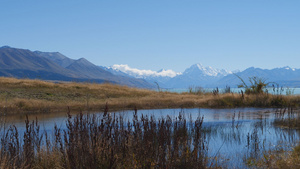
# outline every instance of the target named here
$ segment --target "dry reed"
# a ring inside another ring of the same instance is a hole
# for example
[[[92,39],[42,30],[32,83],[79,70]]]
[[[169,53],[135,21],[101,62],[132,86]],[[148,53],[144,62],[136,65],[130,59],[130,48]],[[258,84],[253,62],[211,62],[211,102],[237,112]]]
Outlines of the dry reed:
[[[1,77],[0,80],[0,112],[6,114],[29,113],[39,113],[66,112],[68,105],[74,112],[82,110],[89,111],[99,111],[104,109],[106,103],[108,103],[111,111],[130,109],[136,108],[141,109],[168,108],[193,108],[198,107],[221,108],[246,107],[276,107],[299,106],[300,100],[300,96],[293,96],[273,95],[264,93],[260,94],[253,94],[247,95],[235,93],[228,93],[222,94],[218,92],[211,93],[207,92],[172,93],[170,92],[160,92],[144,89],[132,88],[124,86],[109,84],[80,83],[66,82],[49,82],[37,80],[6,78]]]
[[[202,129],[203,118],[199,117],[194,121],[188,121],[182,114],[174,119],[170,117],[157,119],[153,116],[142,116],[138,118],[136,109],[132,121],[125,121],[122,116],[112,115],[105,110],[103,116],[99,116],[88,114],[84,115],[81,113],[72,118],[69,113],[66,123],[66,129],[61,129],[56,126],[54,128],[52,137],[46,132],[41,132],[40,127],[37,120],[31,122],[25,121],[26,127],[23,135],[18,134],[18,130],[15,126],[11,126],[6,130],[2,131],[0,146],[1,151],[0,158],[0,164],[1,168],[97,168],[208,168],[207,149],[207,144],[205,141],[205,134]]]

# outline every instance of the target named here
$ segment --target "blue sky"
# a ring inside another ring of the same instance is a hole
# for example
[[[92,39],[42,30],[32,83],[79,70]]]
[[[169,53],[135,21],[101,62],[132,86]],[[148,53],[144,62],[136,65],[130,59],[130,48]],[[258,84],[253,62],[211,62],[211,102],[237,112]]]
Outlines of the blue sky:
[[[300,9],[300,1],[296,0],[283,1],[273,0],[179,0],[93,0],[82,1],[76,0],[51,1],[37,0],[0,0],[0,46],[8,45],[14,47],[51,52],[58,51],[71,58],[76,59],[83,57],[97,65],[108,66],[115,64],[127,64],[134,68],[157,70],[163,68],[181,72],[186,68],[196,63],[200,63],[206,66],[231,70],[243,70],[251,66],[269,69],[270,68],[288,66],[295,68],[300,68]]]

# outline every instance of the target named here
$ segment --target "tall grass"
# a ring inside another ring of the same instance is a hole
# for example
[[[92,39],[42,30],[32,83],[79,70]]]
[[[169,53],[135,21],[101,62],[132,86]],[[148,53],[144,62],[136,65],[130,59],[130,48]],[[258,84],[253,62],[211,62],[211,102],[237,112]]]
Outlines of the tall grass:
[[[17,79],[9,78],[0,78],[0,112],[7,114],[36,113],[47,113],[66,112],[68,105],[73,113],[81,110],[88,111],[99,111],[105,108],[106,103],[110,105],[110,110],[129,110],[135,107],[139,109],[175,108],[192,108],[207,107],[211,108],[254,107],[276,107],[299,106],[300,100],[300,96],[293,96],[273,95],[266,93],[255,94],[245,95],[247,94],[230,93],[229,87],[223,92],[217,88],[212,92],[205,91],[203,88],[190,88],[190,92],[182,93],[160,92],[143,89],[131,88],[130,87],[108,84],[78,83],[55,83],[36,80]]]
[[[276,117],[273,123],[273,125],[285,128],[292,129],[300,129],[300,111],[299,109],[295,109],[291,107],[288,108],[280,109],[281,110],[276,113]]]
[[[111,115],[106,110],[102,116],[98,116],[89,114],[84,115],[81,113],[73,117],[69,113],[66,123],[66,129],[61,129],[55,125],[52,135],[45,131],[41,132],[40,127],[37,120],[30,122],[25,120],[26,128],[22,136],[14,125],[2,131],[0,146],[1,151],[0,158],[0,168],[208,168],[207,149],[207,144],[205,141],[205,134],[202,130],[203,118],[199,117],[194,121],[189,121],[182,114],[174,119],[168,116],[164,118],[156,119],[152,116],[142,116],[138,118],[136,110],[131,121],[125,121],[122,116]]]
[[[296,145],[293,149],[288,151],[282,147],[279,147],[279,149],[271,150],[263,152],[263,157],[258,159],[252,158],[250,163],[252,167],[261,168],[285,168],[298,169],[300,165],[300,144]],[[300,118],[299,113],[300,113],[299,109],[295,109],[295,108],[290,107],[288,108],[283,108],[277,111],[273,123],[272,123],[274,126],[284,128],[290,130],[300,129]]]

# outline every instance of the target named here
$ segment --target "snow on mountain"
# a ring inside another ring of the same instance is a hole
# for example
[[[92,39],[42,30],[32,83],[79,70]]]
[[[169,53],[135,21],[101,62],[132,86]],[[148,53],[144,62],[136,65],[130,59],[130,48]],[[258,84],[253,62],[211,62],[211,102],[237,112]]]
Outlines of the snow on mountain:
[[[182,74],[175,77],[169,80],[166,84],[169,88],[187,88],[191,86],[211,87],[215,87],[214,84],[216,82],[223,77],[227,75],[232,74],[232,73],[233,72],[222,69],[216,69],[209,66],[208,67],[204,67],[204,66],[198,63],[191,66],[185,70]]]
[[[187,88],[192,86],[211,87],[209,88],[218,87],[223,87],[227,86],[235,87],[242,82],[240,80],[236,75],[237,75],[243,79],[247,82],[248,78],[254,76],[266,79],[269,82],[275,82],[283,86],[300,86],[300,69],[295,69],[287,66],[278,68],[270,69],[264,69],[251,67],[245,70],[241,71],[237,70],[233,71],[230,71],[222,69],[216,69],[209,66],[206,67],[198,63],[193,65],[186,69],[183,73],[179,73],[169,70],[162,69],[158,71],[147,70],[143,70],[132,68],[127,65],[114,65],[105,69],[116,75],[129,76],[138,78],[142,78],[151,84],[158,83],[160,87],[165,88]]]
[[[283,69],[295,71],[297,69],[293,68],[289,67],[290,66],[286,66],[281,68]],[[279,69],[281,69],[280,67]]]
[[[231,73],[233,72],[222,69],[220,70],[221,69],[216,69],[209,66],[208,67],[204,67],[203,65],[198,63],[193,65],[189,68],[185,70],[183,74],[192,74],[196,75],[197,73],[197,76],[210,76],[214,77],[219,76],[225,76],[229,74],[233,74]]]
[[[277,68],[271,69],[264,69],[251,67],[241,72],[236,73],[236,75],[232,74],[224,77],[219,80],[216,84],[219,86],[225,85],[225,84],[229,86],[235,87],[240,84],[241,84],[241,80],[236,76],[238,76],[245,80],[246,83],[251,83],[248,81],[249,77],[256,77],[264,79],[268,82],[272,82],[276,83],[280,86],[298,87],[300,84],[300,69],[291,68],[287,66],[284,67]]]
[[[134,77],[140,78],[153,77],[171,77],[171,78],[176,76],[180,74],[182,73],[178,73],[172,70],[167,70],[163,69],[159,71],[146,70],[142,70],[134,68],[132,68],[125,64],[119,64],[121,65],[116,64],[110,67],[110,68],[116,71],[120,71]]]
[[[205,87],[217,81],[221,78],[229,74],[233,72],[222,69],[216,69],[209,66],[205,67],[200,64],[195,64],[188,68],[182,73],[178,73],[172,70],[168,70],[162,69],[158,71],[148,70],[142,70],[131,67],[125,64],[116,64],[112,66],[105,69],[115,74],[123,73],[125,75],[144,79],[151,83],[158,83],[161,87],[168,88],[186,88],[192,85]]]

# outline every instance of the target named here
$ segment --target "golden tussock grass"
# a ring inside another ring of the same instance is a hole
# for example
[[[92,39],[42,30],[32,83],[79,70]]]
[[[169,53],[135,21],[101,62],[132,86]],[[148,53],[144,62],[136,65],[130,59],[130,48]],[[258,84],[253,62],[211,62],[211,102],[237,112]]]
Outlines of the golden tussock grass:
[[[7,114],[24,113],[24,112],[31,113],[67,112],[68,107],[73,111],[83,110],[96,111],[102,111],[107,103],[111,111],[137,108],[140,109],[167,108],[186,108],[203,107],[220,108],[243,107],[269,107],[298,106],[300,100],[299,96],[281,96],[267,94],[251,95],[245,95],[229,93],[227,94],[200,93],[182,93],[160,92],[144,89],[134,88],[111,84],[82,83],[68,82],[52,82],[36,80],[8,78],[0,77],[0,111]]]

